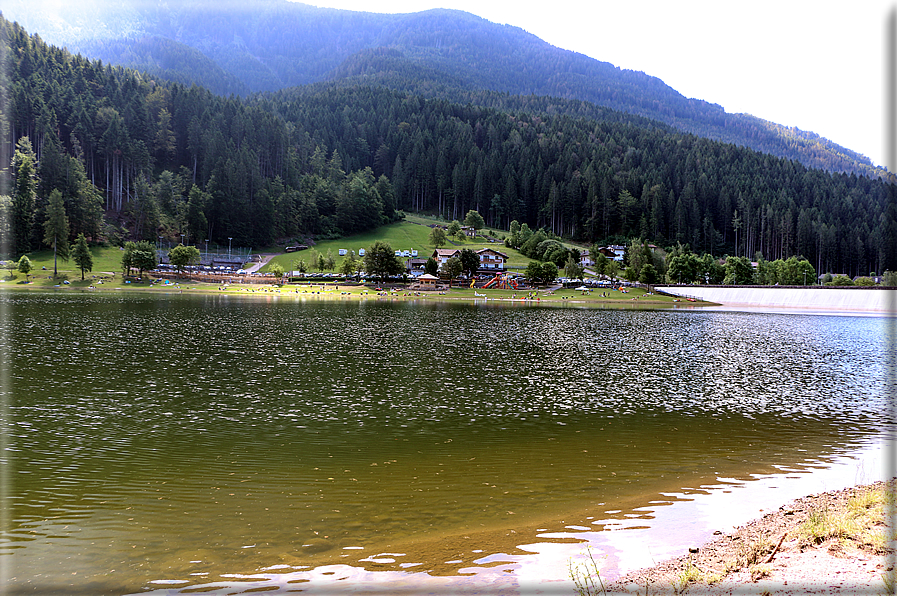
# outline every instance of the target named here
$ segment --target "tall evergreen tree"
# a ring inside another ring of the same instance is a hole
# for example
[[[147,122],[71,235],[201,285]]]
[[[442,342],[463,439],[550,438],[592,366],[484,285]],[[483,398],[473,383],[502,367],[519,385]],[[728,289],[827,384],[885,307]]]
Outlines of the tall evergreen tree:
[[[31,250],[31,238],[37,183],[36,176],[35,159],[30,140],[26,137],[22,137],[17,144],[12,165],[15,176],[15,180],[12,203],[12,240],[10,250],[10,254],[22,254]]]
[[[54,249],[54,278],[58,275],[57,259],[61,259],[66,262],[70,259],[69,234],[69,223],[66,214],[62,195],[60,191],[54,189],[50,194],[47,210],[47,217],[44,223],[44,243]]]
[[[208,220],[205,214],[206,206],[209,200],[208,194],[203,192],[194,184],[189,192],[187,205],[186,216],[187,229],[190,236],[198,242],[208,239]]]
[[[82,233],[77,236],[75,247],[72,252],[72,258],[81,271],[82,277],[82,282],[85,278],[85,271],[92,271],[93,261],[93,257],[83,233]]]

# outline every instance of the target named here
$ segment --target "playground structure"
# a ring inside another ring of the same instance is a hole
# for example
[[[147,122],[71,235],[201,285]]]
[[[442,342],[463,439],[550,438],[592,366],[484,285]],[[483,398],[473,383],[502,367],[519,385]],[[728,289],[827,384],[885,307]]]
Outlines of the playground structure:
[[[500,289],[518,289],[517,281],[508,273],[498,274],[484,285],[483,288],[486,289],[494,287]]]

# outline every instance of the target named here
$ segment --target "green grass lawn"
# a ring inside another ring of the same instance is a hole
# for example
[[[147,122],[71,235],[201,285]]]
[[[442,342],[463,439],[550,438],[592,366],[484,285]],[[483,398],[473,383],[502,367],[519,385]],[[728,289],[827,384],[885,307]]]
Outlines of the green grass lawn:
[[[432,255],[436,247],[429,242],[430,224],[437,223],[436,219],[430,219],[419,216],[407,216],[406,220],[390,224],[365,233],[336,240],[327,240],[317,243],[312,249],[326,256],[328,251],[332,251],[338,270],[345,257],[339,257],[339,250],[355,251],[357,256],[359,249],[367,249],[377,240],[387,242],[395,250],[418,250],[418,258],[426,258]],[[509,249],[499,242],[490,243],[484,237],[458,239],[452,238],[440,248],[468,248],[475,251],[484,248],[493,248],[509,256],[507,267],[525,269],[530,260],[514,249]],[[310,263],[312,250],[283,254],[273,258],[261,271],[267,271],[271,264],[278,263],[287,271],[299,269],[296,265],[301,258],[307,263],[309,271],[320,271],[317,267]]]
[[[58,260],[57,265],[58,276],[53,280],[54,260],[52,250],[35,251],[27,254],[32,264],[32,270],[28,278],[34,285],[51,287],[68,280],[72,285],[81,286],[87,286],[100,276],[109,277],[113,274],[117,279],[121,279],[121,260],[122,250],[117,247],[106,247],[90,246],[93,259],[93,266],[91,271],[85,272],[85,281],[81,282],[81,271],[73,260],[66,261]],[[14,270],[12,279],[5,268],[0,271],[0,278],[3,284],[11,284],[24,283],[26,275]]]

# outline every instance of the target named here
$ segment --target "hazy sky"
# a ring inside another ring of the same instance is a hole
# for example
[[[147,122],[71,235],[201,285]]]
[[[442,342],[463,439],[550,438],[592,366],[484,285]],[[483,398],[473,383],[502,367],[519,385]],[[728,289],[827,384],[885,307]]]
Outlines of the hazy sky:
[[[719,104],[729,113],[744,112],[782,124],[812,131],[884,165],[884,38],[886,14],[897,7],[896,0],[860,0],[848,3],[795,0],[752,0],[744,3],[725,0],[557,0],[536,3],[502,0],[305,0],[306,4],[351,10],[387,13],[417,12],[431,8],[453,8],[472,13],[490,21],[518,26],[552,44],[625,68],[644,72],[660,79],[684,95]]]

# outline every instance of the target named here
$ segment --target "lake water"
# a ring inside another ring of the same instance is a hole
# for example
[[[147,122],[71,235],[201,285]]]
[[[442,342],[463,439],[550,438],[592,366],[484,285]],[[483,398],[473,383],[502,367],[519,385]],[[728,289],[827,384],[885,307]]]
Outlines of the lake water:
[[[287,297],[34,293],[0,293],[5,368],[2,572],[10,593],[152,594],[329,591],[377,584],[387,591],[570,591],[567,566],[591,548],[606,578],[668,556],[799,495],[883,477],[882,443],[889,418],[890,318],[676,310],[645,311],[377,301],[318,301]]]

